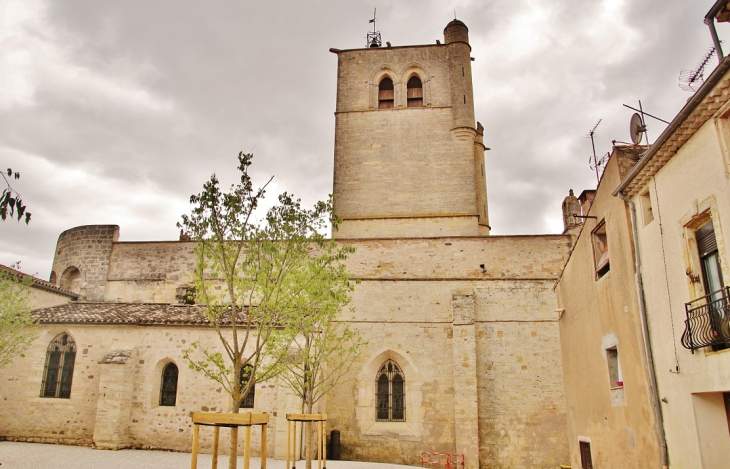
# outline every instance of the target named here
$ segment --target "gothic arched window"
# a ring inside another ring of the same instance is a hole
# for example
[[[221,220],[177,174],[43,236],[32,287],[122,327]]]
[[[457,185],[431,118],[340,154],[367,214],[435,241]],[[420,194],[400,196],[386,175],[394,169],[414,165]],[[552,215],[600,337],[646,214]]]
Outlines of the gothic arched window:
[[[378,109],[385,109],[394,108],[394,87],[392,79],[387,76],[380,81],[378,95]]]
[[[407,85],[407,107],[423,107],[423,89],[421,80],[418,76],[414,75],[408,80]]]
[[[47,350],[46,359],[40,396],[43,397],[66,398],[70,398],[72,380],[76,351],[76,347],[72,338],[67,333],[62,333],[55,337],[51,342]]]
[[[250,365],[245,365],[241,370],[240,379],[242,391],[246,386],[251,377],[254,368]],[[254,408],[255,394],[255,382],[251,387],[249,392],[245,399],[241,403],[241,408]]]
[[[176,397],[178,378],[178,368],[174,363],[170,362],[163,369],[162,374],[160,395],[159,406],[176,406]]]
[[[387,360],[380,368],[377,375],[376,380],[377,397],[376,401],[376,420],[381,421],[405,421],[405,379],[403,373],[397,363],[391,360]]]

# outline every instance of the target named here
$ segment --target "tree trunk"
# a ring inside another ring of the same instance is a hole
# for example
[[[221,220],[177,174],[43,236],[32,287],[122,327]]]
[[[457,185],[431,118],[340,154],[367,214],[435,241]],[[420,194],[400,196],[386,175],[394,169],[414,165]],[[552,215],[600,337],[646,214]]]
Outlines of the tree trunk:
[[[312,464],[314,445],[312,427],[313,422],[306,422],[304,426],[306,427],[306,450],[305,454],[306,456],[305,469],[312,469]],[[308,397],[306,404],[306,414],[312,414],[313,405],[310,399]]]
[[[237,469],[237,456],[238,434],[238,427],[234,425],[231,429],[230,437],[229,454],[229,469]],[[239,413],[240,403],[236,404],[234,401],[231,412],[235,414]]]

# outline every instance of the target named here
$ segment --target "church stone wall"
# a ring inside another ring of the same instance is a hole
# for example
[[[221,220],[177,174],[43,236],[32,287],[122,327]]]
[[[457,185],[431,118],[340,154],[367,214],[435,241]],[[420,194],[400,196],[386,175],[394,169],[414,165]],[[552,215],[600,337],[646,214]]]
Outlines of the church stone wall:
[[[113,243],[117,241],[119,236],[119,227],[115,225],[90,225],[77,227],[64,231],[58,238],[52,272],[56,274],[57,286],[79,293],[82,299],[93,301],[103,301],[109,265],[109,258]]]
[[[175,303],[176,289],[191,283],[195,265],[195,258],[193,253],[195,242],[168,241],[170,242],[125,242],[115,243],[111,255],[111,262],[105,298],[106,301],[119,301]]]
[[[18,357],[3,370],[0,388],[0,437],[11,440],[87,445],[112,448],[125,446],[190,451],[192,439],[191,411],[228,411],[230,403],[226,393],[219,384],[190,369],[182,358],[182,351],[195,341],[206,347],[220,350],[218,338],[211,329],[199,327],[59,325],[42,325],[39,337],[23,357]],[[75,341],[77,348],[70,399],[39,397],[43,375],[47,346],[61,332],[67,332]],[[162,366],[171,361],[179,368],[176,407],[158,406]],[[277,410],[277,390],[274,383],[262,383],[256,387],[255,412]],[[211,452],[213,431],[204,429],[199,433],[202,452]],[[269,426],[268,452],[274,455],[274,433],[276,429],[276,411]],[[114,362],[108,359],[117,351],[130,351],[128,358]],[[221,452],[227,452],[228,429],[221,430]],[[252,431],[252,450],[260,445],[260,431]],[[243,435],[241,431],[239,451],[243,451]],[[295,413],[297,408],[282,408]]]
[[[566,415],[558,322],[557,299],[552,289],[554,282],[546,280],[529,281],[497,281],[475,289],[477,319],[476,324],[476,351],[479,405],[480,459],[486,468],[536,467],[556,467],[569,461],[568,445],[565,421]]]
[[[486,193],[484,181],[475,171],[482,166],[474,161],[476,133],[471,72],[470,48],[467,42],[454,42],[450,44],[338,51],[338,85],[335,133],[334,193],[337,213],[343,219],[341,231],[334,233],[337,238],[452,236],[473,236],[488,234],[486,227]],[[378,87],[384,77],[392,78],[394,88],[394,108],[378,109]],[[423,107],[407,107],[407,81],[416,74],[422,81]],[[464,31],[460,37],[467,38],[466,27],[461,24],[447,26]],[[479,228],[479,215],[484,228]],[[485,195],[482,201],[477,194]]]
[[[568,459],[557,315],[557,299],[551,288],[569,250],[569,236],[511,237],[341,241],[354,244],[359,248],[347,264],[352,275],[362,281],[353,294],[354,316],[347,312],[345,318],[371,342],[351,368],[348,382],[337,387],[326,403],[331,428],[342,431],[343,457],[361,460],[418,464],[421,451],[466,453],[468,467],[535,467],[552,467]],[[403,366],[406,377],[406,422],[375,422],[375,383],[377,367],[390,357]],[[351,403],[353,395],[357,397],[354,409]]]

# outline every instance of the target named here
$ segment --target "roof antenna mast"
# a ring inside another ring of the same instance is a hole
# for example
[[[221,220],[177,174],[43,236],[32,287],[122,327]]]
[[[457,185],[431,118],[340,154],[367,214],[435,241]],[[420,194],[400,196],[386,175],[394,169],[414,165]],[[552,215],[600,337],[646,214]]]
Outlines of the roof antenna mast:
[[[373,48],[380,47],[382,44],[381,35],[379,31],[376,31],[376,23],[377,19],[376,14],[376,7],[374,10],[373,18],[368,21],[373,24],[373,31],[367,33],[367,43],[366,47]]]
[[[602,119],[600,119],[589,133],[589,138],[591,139],[593,154],[590,159],[590,165],[596,172],[597,181],[600,182],[600,178],[599,171],[600,164],[597,158],[595,149],[594,136],[596,130],[600,123],[601,123]]]

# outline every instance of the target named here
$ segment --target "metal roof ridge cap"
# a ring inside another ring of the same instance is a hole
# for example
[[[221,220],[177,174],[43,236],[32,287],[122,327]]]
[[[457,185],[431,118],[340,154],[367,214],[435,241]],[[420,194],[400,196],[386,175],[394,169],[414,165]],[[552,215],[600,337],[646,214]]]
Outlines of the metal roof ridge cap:
[[[702,100],[704,99],[730,68],[730,56],[728,56],[718,65],[701,87],[685,105],[660,136],[651,146],[646,153],[632,169],[613,192],[612,195],[616,196],[628,186],[649,161],[659,150],[669,138],[681,125]]]

